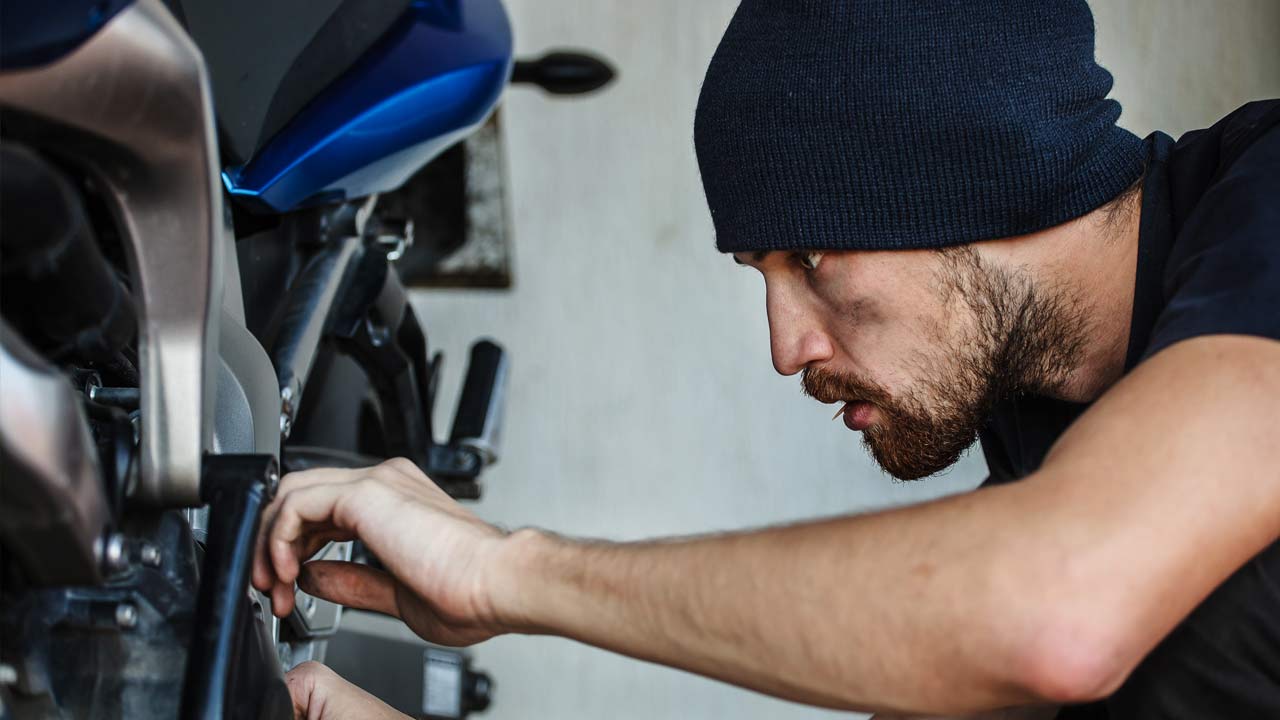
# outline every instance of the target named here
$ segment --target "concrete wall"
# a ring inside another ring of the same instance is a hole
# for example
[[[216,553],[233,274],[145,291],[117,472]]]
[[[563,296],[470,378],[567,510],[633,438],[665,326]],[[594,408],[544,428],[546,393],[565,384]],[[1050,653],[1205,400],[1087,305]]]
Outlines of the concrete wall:
[[[761,279],[716,253],[692,152],[692,119],[702,72],[736,4],[731,0],[510,0],[520,54],[531,55],[553,46],[594,47],[618,63],[622,79],[608,93],[582,101],[555,101],[523,88],[511,92],[504,107],[517,253],[513,292],[431,292],[416,298],[434,345],[452,352],[443,397],[454,398],[468,341],[481,333],[501,339],[513,354],[514,370],[504,462],[489,474],[481,515],[509,526],[536,525],[571,534],[623,539],[761,525],[906,502],[970,487],[983,476],[981,459],[972,455],[948,476],[907,486],[876,472],[856,440],[821,407],[800,395],[796,379],[776,377],[770,366]],[[1157,126],[1176,133],[1208,124],[1249,98],[1280,95],[1280,3],[1275,0],[1113,0],[1096,3],[1100,59],[1114,72],[1125,125],[1143,135]],[[479,663],[494,673],[500,691],[491,718],[814,718],[825,714],[557,639],[515,637],[495,640],[478,648]],[[443,407],[438,423],[447,423],[452,407]]]

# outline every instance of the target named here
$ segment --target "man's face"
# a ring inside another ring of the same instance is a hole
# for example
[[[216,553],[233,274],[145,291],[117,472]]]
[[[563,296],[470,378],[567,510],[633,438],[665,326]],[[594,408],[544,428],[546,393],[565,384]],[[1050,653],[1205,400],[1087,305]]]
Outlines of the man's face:
[[[972,443],[994,403],[1013,392],[1040,390],[1065,371],[1080,350],[1085,329],[1075,304],[1060,295],[1046,296],[1023,274],[989,265],[970,247],[943,250],[737,253],[736,261],[759,269],[765,278],[773,366],[783,375],[802,373],[803,391],[824,403],[840,403],[846,426],[864,433],[864,441],[879,464],[893,476],[906,480],[933,474],[953,464]]]

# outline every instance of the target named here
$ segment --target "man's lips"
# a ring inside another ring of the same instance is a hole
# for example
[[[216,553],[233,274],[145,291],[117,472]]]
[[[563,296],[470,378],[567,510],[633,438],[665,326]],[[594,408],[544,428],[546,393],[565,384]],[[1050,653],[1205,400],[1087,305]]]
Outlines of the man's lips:
[[[846,402],[832,419],[843,416],[846,426],[852,431],[863,431],[872,424],[875,408],[874,404],[863,402]]]

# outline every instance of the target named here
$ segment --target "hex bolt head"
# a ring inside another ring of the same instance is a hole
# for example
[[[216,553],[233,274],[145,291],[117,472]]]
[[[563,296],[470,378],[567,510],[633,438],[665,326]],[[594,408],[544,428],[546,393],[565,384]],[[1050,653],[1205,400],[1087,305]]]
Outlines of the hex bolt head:
[[[131,629],[137,626],[138,618],[137,610],[134,605],[127,603],[121,603],[116,608],[115,618],[118,626],[123,629]]]
[[[161,566],[162,556],[159,549],[154,545],[150,543],[145,543],[141,548],[139,554],[141,562],[145,565],[153,568]]]
[[[120,571],[127,567],[127,558],[125,550],[125,537],[120,533],[111,533],[106,540],[103,551],[103,563],[108,574]]]

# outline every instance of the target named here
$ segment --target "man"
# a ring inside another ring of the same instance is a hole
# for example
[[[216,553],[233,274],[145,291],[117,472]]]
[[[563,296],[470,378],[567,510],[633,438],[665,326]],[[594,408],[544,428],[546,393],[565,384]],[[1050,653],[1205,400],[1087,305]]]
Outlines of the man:
[[[568,540],[531,528],[504,535],[455,504],[405,460],[362,471],[316,470],[287,477],[265,516],[252,580],[283,614],[291,609],[294,582],[321,597],[398,616],[427,640],[462,646],[505,632],[556,634],[801,702],[874,712],[969,715],[1005,708],[1050,707],[1043,715],[1070,718],[1280,718],[1280,198],[1280,103],[1255,103],[1176,143],[1159,132],[1142,141],[1115,125],[1120,107],[1105,98],[1112,80],[1093,60],[1093,22],[1084,1],[923,3],[904,0],[744,0],[709,66],[694,137],[720,249],[764,274],[774,364],[820,402],[833,403],[887,471],[906,479],[944,470],[979,435],[993,477],[977,492],[908,508],[778,528],[690,539],[622,544]],[[386,709],[316,665],[290,674],[296,706],[309,717],[376,717]],[[364,540],[390,572],[342,563],[301,563],[329,540]]]

